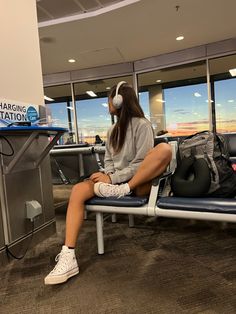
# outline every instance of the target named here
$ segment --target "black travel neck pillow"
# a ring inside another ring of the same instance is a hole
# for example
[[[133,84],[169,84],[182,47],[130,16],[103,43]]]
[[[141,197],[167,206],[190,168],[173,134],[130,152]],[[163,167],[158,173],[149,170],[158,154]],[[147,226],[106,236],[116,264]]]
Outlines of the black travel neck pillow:
[[[171,182],[171,186],[174,196],[193,197],[201,197],[205,195],[209,190],[211,182],[211,177],[210,170],[205,159],[201,158],[197,159],[190,156],[190,157],[182,159],[180,164],[177,167],[175,172],[172,177]]]

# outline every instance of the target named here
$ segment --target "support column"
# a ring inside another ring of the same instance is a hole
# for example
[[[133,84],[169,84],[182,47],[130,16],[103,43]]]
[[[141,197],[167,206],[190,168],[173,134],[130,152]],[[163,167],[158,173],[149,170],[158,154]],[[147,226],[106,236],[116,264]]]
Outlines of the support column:
[[[150,119],[154,129],[155,133],[155,135],[158,131],[163,130],[166,128],[165,117],[165,108],[163,100],[162,89],[161,85],[157,85],[149,88],[149,97],[150,115]]]
[[[0,97],[6,99],[29,103],[37,105],[44,105],[42,74],[38,30],[36,7],[36,1],[34,0],[21,1],[17,0],[0,0],[0,36],[1,40],[0,77]]]

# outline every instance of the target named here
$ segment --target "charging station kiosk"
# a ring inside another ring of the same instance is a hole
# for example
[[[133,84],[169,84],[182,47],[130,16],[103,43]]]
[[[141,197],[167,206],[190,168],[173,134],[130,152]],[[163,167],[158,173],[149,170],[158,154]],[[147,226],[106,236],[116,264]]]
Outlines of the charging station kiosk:
[[[41,241],[44,237],[55,231],[55,217],[53,205],[52,183],[50,163],[48,153],[61,136],[67,129],[57,127],[23,126],[14,126],[12,127],[0,127],[0,259],[5,250],[6,246],[14,248],[18,246],[28,238],[32,231],[32,221],[34,221],[34,232]]]

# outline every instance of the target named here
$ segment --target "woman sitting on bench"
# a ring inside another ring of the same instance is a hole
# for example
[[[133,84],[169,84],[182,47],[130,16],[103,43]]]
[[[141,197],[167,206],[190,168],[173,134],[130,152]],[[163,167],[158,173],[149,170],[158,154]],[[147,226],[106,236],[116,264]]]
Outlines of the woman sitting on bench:
[[[138,101],[136,94],[133,88],[123,81],[112,89],[108,98],[109,104],[109,112],[117,117],[117,122],[109,129],[106,146],[105,159],[105,173],[97,172],[91,175],[89,179],[74,186],[72,190],[67,210],[66,223],[66,231],[65,244],[56,258],[57,263],[53,270],[45,278],[45,284],[56,284],[64,282],[69,278],[79,273],[79,269],[74,250],[77,242],[78,235],[84,219],[84,214],[85,202],[96,194],[101,197],[108,197],[110,196],[119,197],[127,195],[132,191],[139,196],[149,195],[151,187],[151,180],[164,172],[171,159],[171,148],[169,144],[161,143],[153,148],[154,142],[154,133],[150,122],[146,119]]]

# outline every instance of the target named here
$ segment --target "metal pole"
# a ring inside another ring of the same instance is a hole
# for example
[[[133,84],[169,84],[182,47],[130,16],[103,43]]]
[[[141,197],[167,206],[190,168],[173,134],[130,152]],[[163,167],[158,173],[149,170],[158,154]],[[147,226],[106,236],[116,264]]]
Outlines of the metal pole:
[[[207,58],[206,62],[207,76],[207,82],[208,98],[208,105],[209,121],[209,130],[212,130],[213,132],[213,118],[212,111],[213,105],[211,96],[211,92],[210,75],[209,65],[209,61]]]
[[[74,89],[74,85],[73,83],[69,84],[71,85],[71,90],[72,100],[73,114],[74,124],[75,134],[75,138],[77,145],[79,142],[79,136],[78,129],[77,116],[76,105],[75,100]]]
[[[101,212],[97,212],[96,215],[96,221],[97,237],[98,253],[99,254],[104,254],[104,246],[103,229],[103,213]]]
[[[134,62],[133,65],[133,72],[132,76],[133,80],[133,87],[137,95],[138,95],[138,86],[137,75],[134,68]]]

